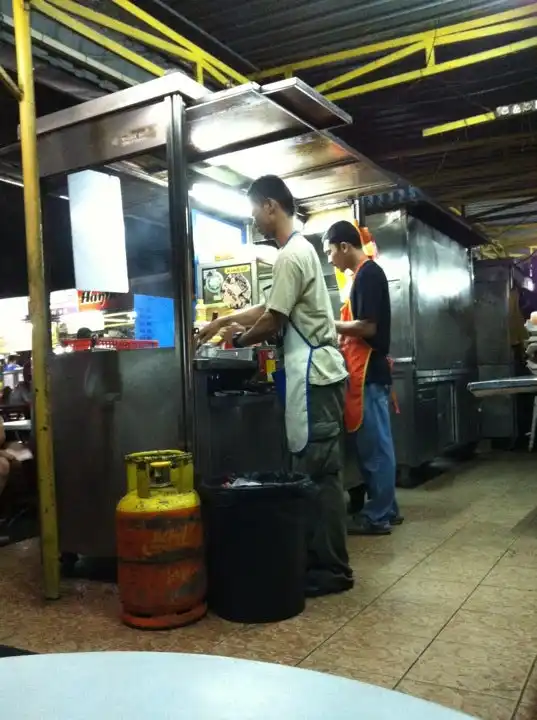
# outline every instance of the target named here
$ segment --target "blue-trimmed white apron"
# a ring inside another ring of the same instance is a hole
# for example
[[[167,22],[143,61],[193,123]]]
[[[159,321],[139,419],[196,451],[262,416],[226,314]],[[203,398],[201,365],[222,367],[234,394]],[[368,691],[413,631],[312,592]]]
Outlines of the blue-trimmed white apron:
[[[309,380],[313,353],[322,347],[327,347],[326,343],[316,346],[311,344],[290,319],[284,335],[284,360],[285,386],[285,423],[288,446],[291,453],[296,454],[301,452],[306,446],[309,440],[310,432],[309,401]]]
[[[288,446],[291,453],[296,454],[304,450],[309,440],[310,432],[309,403],[309,380],[313,353],[322,347],[326,347],[328,343],[315,346],[310,343],[289,317],[283,341],[284,355],[284,369],[276,371],[273,375],[277,391],[285,398],[285,423]],[[301,234],[296,231],[290,234],[288,241],[295,235]]]

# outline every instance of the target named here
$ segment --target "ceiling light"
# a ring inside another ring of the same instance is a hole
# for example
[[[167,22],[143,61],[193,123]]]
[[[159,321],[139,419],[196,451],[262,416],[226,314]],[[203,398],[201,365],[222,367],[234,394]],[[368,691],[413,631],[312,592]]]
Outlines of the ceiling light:
[[[244,218],[249,218],[251,215],[251,205],[246,195],[238,191],[211,183],[197,182],[192,187],[189,194],[193,198],[200,203],[223,214]]]
[[[17,179],[3,176],[0,176],[0,182],[6,183],[7,184],[14,185],[19,187],[23,187],[23,182],[18,180]]]
[[[526,101],[498,107],[495,110],[495,114],[498,118],[525,114],[537,111],[537,100],[533,100],[531,101]]]

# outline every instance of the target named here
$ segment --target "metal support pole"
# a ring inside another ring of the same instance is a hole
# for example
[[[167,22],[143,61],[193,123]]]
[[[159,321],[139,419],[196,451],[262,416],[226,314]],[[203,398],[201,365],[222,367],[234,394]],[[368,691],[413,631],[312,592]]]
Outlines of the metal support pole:
[[[22,96],[19,104],[20,118],[20,134],[24,191],[28,277],[30,302],[29,309],[32,326],[32,345],[34,404],[33,426],[35,431],[37,454],[37,476],[39,495],[41,544],[44,586],[44,594],[47,599],[57,599],[59,595],[59,554],[52,436],[49,399],[48,356],[50,352],[50,334],[48,304],[46,295],[36,130],[36,117],[31,39],[30,4],[24,0],[13,0],[13,13],[17,61],[18,81]]]
[[[352,204],[354,217],[360,227],[365,227],[366,223],[365,200],[363,197],[358,197],[360,198],[355,199]]]
[[[175,345],[182,376],[183,430],[183,449],[192,452],[195,446],[194,435],[195,405],[193,375],[193,306],[195,299],[193,276],[194,253],[188,190],[188,165],[186,159],[186,129],[184,104],[180,96],[176,95],[166,100],[170,111],[170,124],[168,134],[168,165],[170,201],[170,224],[173,270],[176,289],[174,295],[176,310],[176,330]]]

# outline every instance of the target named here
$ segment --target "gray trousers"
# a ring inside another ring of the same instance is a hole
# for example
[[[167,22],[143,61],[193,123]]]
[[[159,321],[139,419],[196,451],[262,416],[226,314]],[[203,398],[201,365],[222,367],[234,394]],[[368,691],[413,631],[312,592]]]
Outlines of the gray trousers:
[[[343,465],[342,448],[345,381],[325,386],[309,386],[310,439],[304,450],[292,456],[293,470],[310,476],[316,488],[310,504],[308,547],[308,585],[336,592],[342,583],[347,583],[352,576],[346,544],[346,507],[342,475]]]

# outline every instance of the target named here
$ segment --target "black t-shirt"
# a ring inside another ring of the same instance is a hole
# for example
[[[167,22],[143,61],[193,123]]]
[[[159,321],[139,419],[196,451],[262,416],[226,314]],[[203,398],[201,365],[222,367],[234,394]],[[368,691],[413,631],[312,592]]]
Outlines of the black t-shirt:
[[[373,261],[367,261],[362,265],[355,278],[350,295],[352,312],[354,320],[362,320],[376,323],[376,334],[372,337],[364,340],[373,348],[369,363],[365,382],[391,386],[391,372],[387,357],[390,350],[391,308],[390,302],[388,282],[385,274],[381,267]]]

